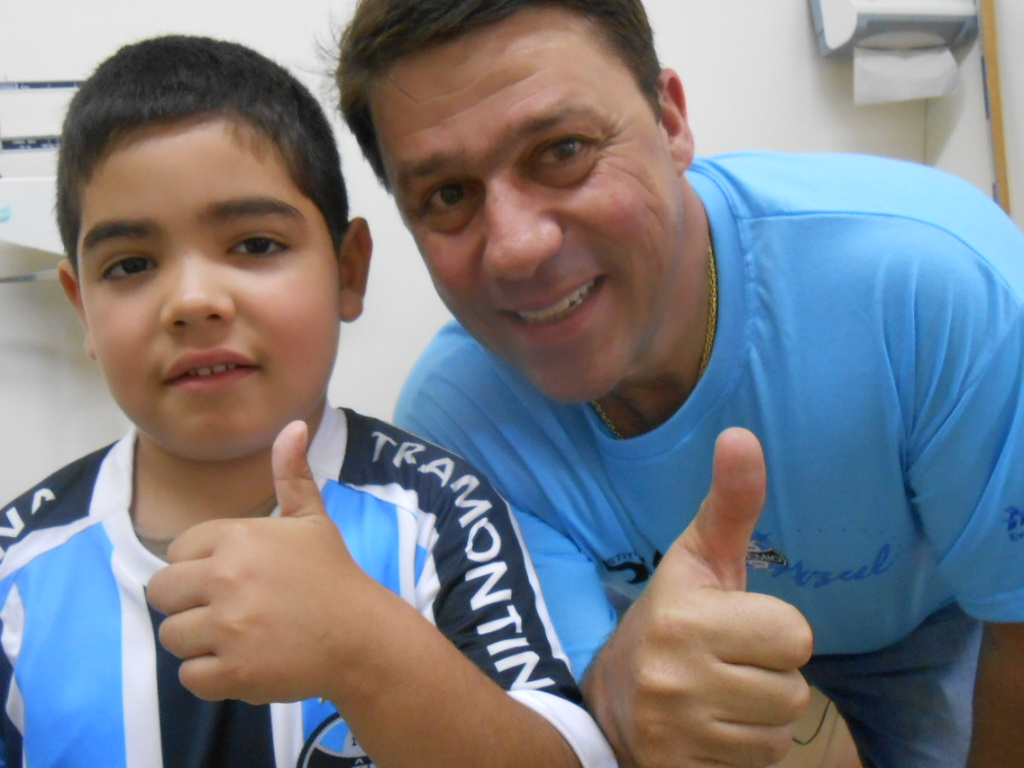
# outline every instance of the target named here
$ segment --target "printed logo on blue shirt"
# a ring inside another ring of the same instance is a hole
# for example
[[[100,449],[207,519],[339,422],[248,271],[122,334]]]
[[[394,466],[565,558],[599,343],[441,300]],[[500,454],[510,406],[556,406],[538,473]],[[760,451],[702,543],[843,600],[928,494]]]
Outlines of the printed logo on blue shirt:
[[[627,584],[633,585],[642,584],[649,580],[652,570],[640,555],[634,552],[630,552],[617,555],[604,561],[605,568],[611,572],[619,572]],[[655,552],[653,567],[656,568],[662,556],[660,552]]]
[[[747,561],[748,570],[765,572],[773,578],[790,576],[797,587],[818,589],[842,582],[861,581],[881,576],[892,568],[895,558],[889,544],[882,545],[871,563],[854,568],[848,568],[840,571],[822,570],[809,566],[801,559],[792,562],[772,545],[769,535],[756,530],[748,546]],[[1022,535],[1024,535],[1024,519],[1021,519]]]
[[[336,713],[321,724],[309,738],[297,763],[299,768],[371,768],[375,765],[362,749],[351,732],[346,722]]]
[[[1017,541],[1024,538],[1024,510],[1017,507],[1012,506],[1004,510],[1006,517],[1007,532],[1011,541]]]
[[[870,565],[865,564],[857,568],[849,568],[841,571],[819,570],[805,564],[803,560],[798,560],[793,564],[771,569],[771,577],[776,578],[791,574],[796,586],[818,589],[842,582],[861,581],[882,576],[892,568],[896,558],[889,544],[884,544],[879,549]]]
[[[746,564],[749,569],[760,570],[770,570],[789,565],[787,558],[770,545],[767,536],[755,531],[754,535],[748,545]]]

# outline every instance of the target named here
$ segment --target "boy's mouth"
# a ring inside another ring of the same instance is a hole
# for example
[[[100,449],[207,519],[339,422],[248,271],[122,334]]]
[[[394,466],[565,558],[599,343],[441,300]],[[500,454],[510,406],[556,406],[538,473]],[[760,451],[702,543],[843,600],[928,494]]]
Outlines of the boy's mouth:
[[[194,355],[192,360],[183,359],[167,373],[166,380],[167,384],[175,384],[208,379],[255,370],[257,366],[247,359],[237,354],[228,353],[215,355]]]
[[[187,371],[184,375],[184,378],[191,378],[204,377],[213,375],[236,369],[241,366],[230,363],[208,367],[198,368]]]

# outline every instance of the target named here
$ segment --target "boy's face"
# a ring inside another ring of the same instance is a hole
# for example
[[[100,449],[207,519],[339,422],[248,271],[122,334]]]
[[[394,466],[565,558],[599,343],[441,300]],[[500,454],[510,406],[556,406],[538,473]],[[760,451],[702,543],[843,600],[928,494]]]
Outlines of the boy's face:
[[[220,119],[149,128],[114,146],[83,190],[78,275],[65,263],[61,283],[86,324],[88,352],[99,362],[114,397],[139,430],[139,439],[174,455],[201,460],[231,460],[269,449],[275,435],[289,420],[304,419],[316,429],[335,360],[340,321],[352,321],[360,314],[371,247],[364,221],[353,221],[338,258],[321,212],[295,185],[276,148],[244,126]]]

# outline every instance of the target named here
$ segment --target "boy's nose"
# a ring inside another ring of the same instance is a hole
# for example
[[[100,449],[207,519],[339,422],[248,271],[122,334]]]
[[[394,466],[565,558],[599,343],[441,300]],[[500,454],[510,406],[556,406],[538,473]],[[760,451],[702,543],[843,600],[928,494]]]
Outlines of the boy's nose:
[[[540,199],[512,185],[490,188],[485,204],[486,238],[484,258],[485,268],[497,278],[511,281],[526,280],[534,276],[544,263],[558,253],[562,246],[563,236],[560,224]]]
[[[165,269],[163,276],[167,286],[161,313],[161,322],[168,329],[181,329],[209,322],[227,322],[234,318],[234,304],[226,284],[215,265],[210,265],[198,260],[187,260]]]

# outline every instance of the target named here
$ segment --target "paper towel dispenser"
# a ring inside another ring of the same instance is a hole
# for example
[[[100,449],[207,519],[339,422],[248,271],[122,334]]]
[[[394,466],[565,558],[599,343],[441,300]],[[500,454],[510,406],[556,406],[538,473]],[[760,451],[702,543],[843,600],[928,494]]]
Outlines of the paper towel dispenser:
[[[973,36],[977,29],[977,14],[975,0],[810,0],[813,18],[821,50],[824,55],[849,52],[855,45],[862,48],[911,49],[940,46],[953,47]]]
[[[63,256],[63,248],[54,218],[55,180],[51,177],[33,178],[0,178],[0,284],[35,281],[56,278],[54,267]]]

